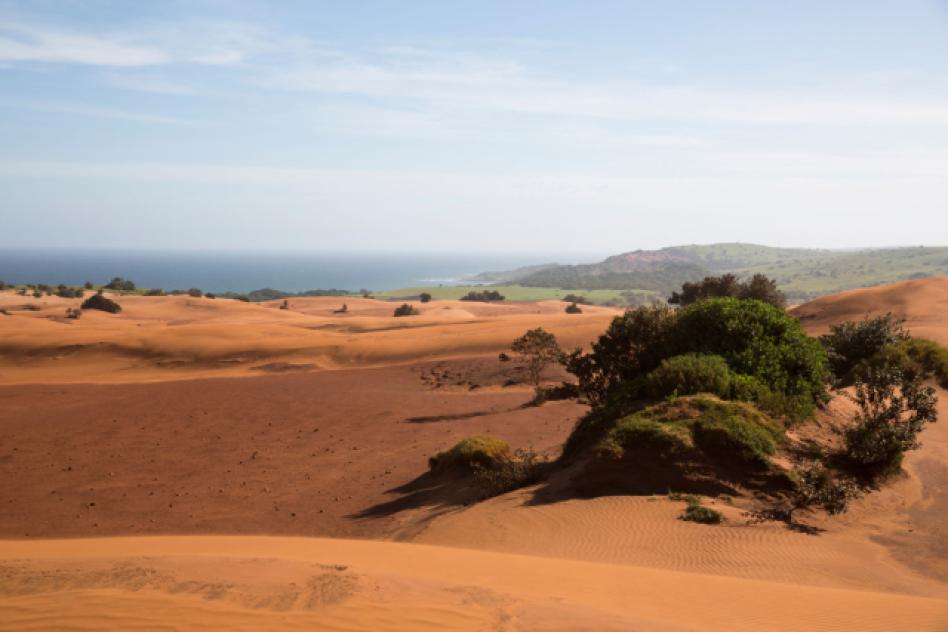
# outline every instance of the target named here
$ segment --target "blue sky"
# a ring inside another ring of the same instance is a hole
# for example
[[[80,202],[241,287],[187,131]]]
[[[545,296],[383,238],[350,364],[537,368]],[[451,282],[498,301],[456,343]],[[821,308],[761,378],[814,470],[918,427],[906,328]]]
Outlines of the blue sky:
[[[0,247],[58,247],[467,252],[606,253],[684,243],[735,241],[818,247],[948,244],[948,4],[933,1],[563,2],[105,2],[96,0],[0,2]]]

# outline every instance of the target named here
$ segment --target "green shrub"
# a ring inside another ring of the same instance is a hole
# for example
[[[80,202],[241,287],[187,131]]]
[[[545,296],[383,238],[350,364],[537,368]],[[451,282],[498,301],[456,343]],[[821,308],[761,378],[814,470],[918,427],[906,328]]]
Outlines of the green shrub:
[[[701,411],[700,415],[694,419],[691,426],[695,444],[708,456],[723,463],[732,463],[748,466],[764,466],[769,464],[769,456],[775,453],[777,442],[783,437],[783,431],[779,424],[770,419],[750,405],[731,402],[725,402],[710,398],[694,398],[693,402]]]
[[[104,287],[112,290],[130,292],[135,290],[136,286],[131,280],[127,280],[120,277],[115,277],[107,284]]]
[[[722,356],[732,372],[754,377],[772,391],[809,401],[810,412],[825,393],[826,354],[818,341],[805,333],[797,321],[773,306],[756,300],[741,300],[730,298],[717,298],[700,301],[681,310],[668,332],[667,348],[675,352],[668,355],[692,352]]]
[[[500,301],[505,300],[505,297],[496,290],[487,290],[483,291],[470,291],[458,300],[465,301],[483,302]]]
[[[731,373],[725,360],[719,356],[690,353],[673,357],[662,361],[658,368],[649,373],[645,380],[645,393],[652,398],[659,399],[672,395],[691,395],[699,393],[709,393],[728,398],[731,388]]]
[[[394,317],[400,317],[417,315],[420,313],[415,307],[410,304],[405,303],[398,307],[394,311]]]
[[[613,427],[600,447],[601,452],[619,458],[632,454],[645,454],[663,459],[677,458],[686,454],[691,446],[690,436],[686,426],[668,422],[662,422],[651,419],[642,414],[636,414],[622,419]]]
[[[81,309],[95,309],[115,314],[120,312],[122,308],[119,304],[99,293],[91,296],[81,304]]]
[[[857,470],[858,474],[872,478],[884,476],[899,469],[905,452],[919,448],[918,436],[925,424],[937,421],[937,400],[934,389],[923,385],[919,376],[907,376],[894,367],[882,367],[878,369],[870,369],[856,384],[854,394],[849,396],[859,408],[855,417],[856,425],[846,432],[845,457],[851,468]]]
[[[727,417],[727,418],[710,421],[701,420],[693,426],[694,440],[704,453],[720,461],[736,461],[744,465],[767,465],[776,448],[773,438],[761,428],[738,417]]]
[[[584,311],[579,307],[577,303],[574,302],[566,306],[565,313],[570,314],[580,314]]]
[[[146,296],[165,296],[165,292],[160,288],[153,288],[145,291],[143,295]]]
[[[786,298],[783,293],[778,290],[776,282],[761,274],[755,274],[748,282],[741,282],[734,274],[726,274],[719,277],[706,277],[700,282],[687,282],[683,284],[681,292],[674,292],[668,300],[669,303],[685,306],[710,298],[727,297],[742,299],[753,299],[768,303],[782,310],[786,304]]]
[[[887,346],[908,339],[908,335],[903,326],[904,321],[887,312],[885,316],[867,317],[859,322],[850,321],[831,326],[830,333],[819,337],[820,341],[827,351],[830,367],[834,375],[846,384],[852,383],[853,379],[852,371],[858,365],[877,355]]]
[[[202,291],[198,288],[190,288],[187,292],[188,295],[192,297],[198,298],[202,296]]]
[[[933,376],[942,388],[948,388],[948,350],[930,339],[914,338],[904,339],[888,345],[870,359],[864,360],[853,369],[852,374],[856,380],[864,376],[870,368],[880,368],[884,366],[896,368],[908,377],[918,377],[923,379],[929,375]]]
[[[548,470],[548,461],[531,450],[516,450],[512,458],[499,458],[492,467],[484,467],[477,464],[473,464],[474,483],[480,490],[485,498],[502,494],[538,482],[543,479]]]
[[[674,355],[667,353],[666,342],[667,331],[675,321],[675,312],[666,305],[657,304],[628,311],[612,320],[606,332],[592,345],[591,353],[584,354],[578,349],[569,354],[565,360],[566,369],[577,378],[580,392],[594,405],[601,405],[624,390],[635,397],[633,385],[638,379],[657,367],[664,358]]]
[[[450,449],[436,454],[429,459],[429,466],[432,471],[439,472],[458,467],[473,469],[477,467],[492,469],[498,468],[502,463],[510,458],[510,448],[506,442],[486,435],[475,435],[463,439]]]
[[[681,515],[681,520],[694,522],[702,524],[720,524],[725,519],[722,513],[714,509],[698,505],[689,504]]]
[[[432,300],[432,296],[430,293],[424,292],[419,295],[419,299],[421,303],[427,303],[431,301]]]

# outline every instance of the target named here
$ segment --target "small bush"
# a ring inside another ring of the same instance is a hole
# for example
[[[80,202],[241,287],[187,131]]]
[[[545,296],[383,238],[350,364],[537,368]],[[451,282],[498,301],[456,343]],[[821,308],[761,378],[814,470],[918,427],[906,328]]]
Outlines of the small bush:
[[[431,301],[432,300],[432,296],[430,293],[424,292],[419,295],[419,301],[422,303],[427,303]]]
[[[525,363],[530,381],[538,391],[543,370],[547,366],[560,358],[562,354],[554,335],[539,327],[526,332],[511,343],[511,350],[519,355],[521,360]]]
[[[590,302],[585,296],[570,293],[562,297],[561,300],[564,302],[578,304],[590,304]]]
[[[501,301],[505,300],[505,297],[497,291],[493,290],[486,290],[484,291],[470,291],[459,299],[463,301],[473,301],[482,302]]]
[[[66,318],[71,319],[79,319],[82,313],[81,309],[71,307],[66,309]]]
[[[868,370],[866,376],[856,383],[854,394],[847,396],[857,404],[856,425],[846,432],[845,458],[857,474],[874,478],[887,475],[899,469],[905,452],[919,448],[918,436],[925,424],[937,421],[937,400],[934,389],[924,386],[918,376],[910,377],[893,367]]]
[[[907,340],[909,336],[903,327],[904,321],[889,313],[883,316],[867,317],[859,322],[850,321],[832,326],[830,333],[818,338],[825,348],[829,359],[829,365],[836,378],[848,385],[855,380],[852,372],[855,367],[880,353],[888,345]]]
[[[91,281],[86,281],[88,282],[85,282],[83,287],[87,290],[91,290],[95,288],[94,287]]]
[[[189,296],[197,298],[202,296],[202,292],[200,289],[196,288],[191,288],[186,292]]]
[[[498,355],[498,360],[501,362],[509,362],[511,359],[509,355],[504,352],[500,352]]]
[[[413,305],[405,303],[398,307],[394,311],[394,316],[397,317],[412,316],[420,314],[420,313]]]
[[[143,296],[165,296],[164,290],[160,288],[153,288],[145,291]]]
[[[114,301],[106,297],[102,293],[97,293],[88,298],[82,303],[81,308],[85,310],[90,309],[99,310],[114,314],[119,313],[122,309],[120,305]]]
[[[699,504],[692,504],[690,502],[680,517],[681,520],[695,522],[701,524],[719,524],[723,522],[724,518],[722,513],[709,507],[705,507]]]
[[[348,313],[348,308],[347,304],[342,304],[342,305],[339,309],[333,310],[333,313],[338,314],[343,314]]]
[[[60,297],[65,298],[79,298],[83,297],[84,293],[83,289],[74,288],[60,284],[57,288],[55,294]]]
[[[472,468],[474,475],[474,482],[486,498],[502,494],[540,481],[545,477],[548,467],[548,461],[531,450],[516,450],[512,458],[500,458],[495,467],[483,467],[476,464]]]
[[[584,311],[575,302],[568,305],[565,309],[565,313],[570,314],[580,314]]]
[[[104,287],[111,290],[117,291],[130,292],[136,290],[136,285],[130,280],[123,279],[122,277],[115,277],[107,284]]]
[[[450,449],[436,454],[429,459],[429,468],[435,472],[440,472],[455,468],[465,468],[472,470],[478,467],[488,469],[497,469],[506,461],[510,460],[510,448],[506,442],[487,435],[475,435],[463,439]]]
[[[931,340],[913,337],[889,344],[873,357],[860,363],[853,369],[852,374],[856,379],[864,377],[871,368],[878,369],[882,367],[894,367],[907,377],[924,379],[932,375],[941,387],[948,388],[948,349]]]
[[[659,399],[672,395],[691,395],[699,393],[708,393],[727,398],[730,394],[731,374],[726,361],[722,357],[714,355],[701,355],[692,353],[672,357],[662,361],[658,368],[647,375],[645,382],[645,392],[650,397]]]

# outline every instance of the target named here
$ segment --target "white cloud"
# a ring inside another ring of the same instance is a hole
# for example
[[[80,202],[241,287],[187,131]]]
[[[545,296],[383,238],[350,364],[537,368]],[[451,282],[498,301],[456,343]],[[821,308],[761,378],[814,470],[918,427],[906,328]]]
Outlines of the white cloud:
[[[191,121],[178,118],[97,106],[85,104],[32,100],[0,99],[0,108],[10,108],[34,110],[100,118],[163,124],[187,124]]]
[[[107,66],[145,66],[166,63],[171,59],[165,52],[152,46],[124,42],[117,38],[76,33],[53,28],[11,23],[0,27],[0,61],[15,62],[49,62]]]

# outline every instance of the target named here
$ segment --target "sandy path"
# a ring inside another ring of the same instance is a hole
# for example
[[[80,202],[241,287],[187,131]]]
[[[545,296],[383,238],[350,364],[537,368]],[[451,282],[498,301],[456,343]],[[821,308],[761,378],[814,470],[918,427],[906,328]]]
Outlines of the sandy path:
[[[0,608],[0,629],[81,629],[121,622],[122,627],[184,629],[301,629],[306,627],[330,630],[485,630],[578,629],[664,631],[699,629],[729,631],[789,630],[936,631],[948,626],[948,601],[891,594],[767,582],[624,566],[405,544],[322,539],[165,537],[0,543],[4,580]]]

